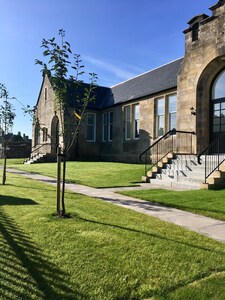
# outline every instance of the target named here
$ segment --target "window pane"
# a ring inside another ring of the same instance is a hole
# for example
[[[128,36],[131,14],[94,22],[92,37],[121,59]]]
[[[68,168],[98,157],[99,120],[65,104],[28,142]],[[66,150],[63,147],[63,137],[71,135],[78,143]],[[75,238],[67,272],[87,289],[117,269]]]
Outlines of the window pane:
[[[214,111],[214,117],[218,117],[219,119],[220,115],[220,111]]]
[[[135,138],[139,138],[139,120],[135,120],[134,127],[134,131],[135,135],[134,136]]]
[[[88,113],[87,116],[87,124],[92,125],[94,125],[95,119],[95,115],[91,113]]]
[[[109,115],[109,122],[110,124],[113,123],[113,112],[110,112]]]
[[[176,112],[177,110],[177,95],[175,94],[173,95],[169,95],[168,98],[168,107],[169,113]]]
[[[216,103],[215,105],[214,103],[214,110],[220,110],[220,103]]]
[[[216,125],[214,125],[213,128],[213,132],[220,132],[220,126]]]
[[[105,113],[103,115],[103,126],[102,131],[103,141],[107,141],[107,135],[108,121],[108,115],[109,114]]]
[[[164,133],[164,115],[160,115],[159,117],[158,115],[158,136],[162,136]]]
[[[212,89],[212,99],[216,99],[225,97],[225,71],[222,71],[217,78],[214,83]]]
[[[135,105],[134,108],[134,118],[139,120],[139,105]]]
[[[130,116],[130,106],[126,107],[125,108],[125,139],[130,139],[131,137],[131,131]]]
[[[176,112],[172,113],[170,113],[169,116],[169,130],[176,129]]]
[[[96,115],[93,113],[87,113],[87,130],[86,135],[87,141],[90,141],[95,142],[96,125]]]
[[[165,108],[164,98],[161,98],[157,100],[157,113],[158,115],[163,114],[164,114],[164,106]]]
[[[221,112],[220,116],[223,117],[225,116],[225,110],[221,110]]]
[[[88,125],[87,128],[87,140],[90,141],[94,141],[94,130],[93,126]]]
[[[223,115],[221,115],[221,124],[225,124],[225,116]]]
[[[219,125],[220,123],[220,118],[213,118],[213,125]]]
[[[112,141],[113,137],[113,112],[109,112],[109,116],[108,117],[109,121],[108,126],[108,141]]]
[[[164,119],[165,107],[165,103],[164,98],[161,98],[157,100],[157,123],[156,130],[157,136],[160,136],[164,134]]]
[[[134,108],[134,138],[139,138],[139,105],[135,105]]]

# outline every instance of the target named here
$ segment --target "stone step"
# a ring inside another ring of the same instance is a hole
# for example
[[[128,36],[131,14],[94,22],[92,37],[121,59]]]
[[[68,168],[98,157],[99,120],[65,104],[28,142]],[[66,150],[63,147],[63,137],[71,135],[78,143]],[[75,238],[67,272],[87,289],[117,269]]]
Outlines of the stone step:
[[[209,185],[205,186],[204,187],[202,183],[188,182],[179,181],[179,182],[171,180],[163,180],[154,179],[150,179],[150,183],[153,184],[155,184],[159,186],[168,187],[175,187],[180,189],[191,190],[199,190],[201,188],[207,188],[208,186]]]
[[[168,158],[163,159],[160,163],[147,173],[147,177],[145,177],[146,182],[154,183],[159,185],[171,187],[171,186],[184,188],[187,189],[198,189],[202,188],[207,189],[218,187],[225,187],[225,163],[221,165],[219,171],[214,171],[205,183],[205,162],[203,158],[200,165],[198,163],[196,155],[177,155],[176,158]]]
[[[32,164],[41,162],[45,161],[45,159],[47,156],[47,154],[45,154],[41,153],[43,154],[38,154],[34,156],[33,156],[29,159],[25,161],[24,160],[24,164]]]
[[[155,178],[156,179],[158,179],[162,181],[169,181],[180,182],[180,181],[192,183],[192,182],[201,184],[205,182],[204,176],[200,177],[201,178],[196,177],[192,177],[191,175],[186,177],[184,176],[174,175],[157,174]]]

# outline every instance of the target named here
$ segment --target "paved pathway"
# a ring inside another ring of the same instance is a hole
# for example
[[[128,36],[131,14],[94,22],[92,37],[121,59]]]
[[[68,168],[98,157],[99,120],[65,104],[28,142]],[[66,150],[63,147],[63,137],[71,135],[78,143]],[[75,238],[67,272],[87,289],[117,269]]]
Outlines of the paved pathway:
[[[150,202],[122,195],[115,193],[119,190],[142,189],[150,188],[149,184],[144,184],[139,187],[129,188],[98,189],[76,184],[66,183],[66,189],[76,193],[78,193],[96,198],[130,209],[134,210],[138,212],[143,213],[161,220],[170,222],[201,234],[222,242],[225,242],[225,222],[198,215],[173,208],[167,207],[161,205],[155,204],[150,203]],[[7,169],[8,172],[19,174],[23,176],[28,177],[35,180],[42,181],[56,186],[56,180],[52,178],[45,176],[22,171],[11,169]]]

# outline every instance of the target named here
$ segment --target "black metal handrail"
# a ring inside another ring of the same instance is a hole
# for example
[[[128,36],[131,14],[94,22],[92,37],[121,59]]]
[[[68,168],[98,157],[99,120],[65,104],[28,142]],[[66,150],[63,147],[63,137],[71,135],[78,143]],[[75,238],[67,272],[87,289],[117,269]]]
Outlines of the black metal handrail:
[[[165,134],[156,141],[143,152],[139,155],[139,159],[142,163],[145,156],[145,162],[144,160],[145,168],[145,174],[146,176],[148,171],[149,171],[161,161],[170,153],[175,154],[193,154],[192,147],[193,143],[192,138],[195,132],[187,131],[183,131],[172,129]],[[188,137],[186,136],[190,136],[190,140]]]
[[[198,163],[201,164],[202,157],[204,157],[205,167],[205,184],[207,180],[207,179],[214,171],[219,170],[220,165],[225,161],[225,134],[221,134],[205,149],[197,156],[198,158]]]
[[[50,146],[54,143],[44,143],[46,144],[42,144],[38,147],[34,146],[35,147],[31,147],[35,149],[31,151],[30,156],[29,158],[24,160],[24,162],[25,162],[36,157],[40,155],[40,151],[39,150],[45,146],[49,146],[50,144]]]

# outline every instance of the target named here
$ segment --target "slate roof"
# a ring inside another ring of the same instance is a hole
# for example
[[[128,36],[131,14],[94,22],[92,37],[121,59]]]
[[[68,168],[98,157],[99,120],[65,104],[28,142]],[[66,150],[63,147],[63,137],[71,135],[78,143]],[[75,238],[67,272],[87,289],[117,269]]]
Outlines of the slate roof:
[[[137,99],[163,91],[165,91],[177,87],[177,78],[183,58],[181,58],[174,61],[153,70],[147,72],[136,77],[114,86],[110,88],[110,90],[103,101],[98,108],[103,109],[117,104],[126,102]]]
[[[107,87],[97,86],[94,92],[96,96],[96,99],[94,103],[89,103],[87,108],[97,110],[109,108],[109,107],[130,101],[138,99],[177,87],[177,78],[183,58],[181,58],[174,61],[150,71],[147,72],[131,79],[111,87]],[[79,95],[78,99],[83,93],[83,89],[75,88],[71,84],[68,80],[68,101],[72,107],[74,105],[74,101]],[[55,77],[50,77],[50,81],[53,83]],[[84,83],[82,84],[88,86],[88,84]]]

